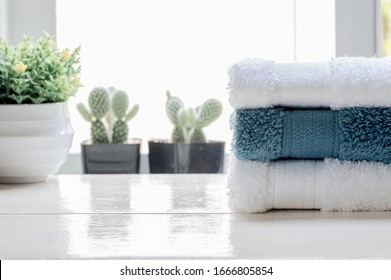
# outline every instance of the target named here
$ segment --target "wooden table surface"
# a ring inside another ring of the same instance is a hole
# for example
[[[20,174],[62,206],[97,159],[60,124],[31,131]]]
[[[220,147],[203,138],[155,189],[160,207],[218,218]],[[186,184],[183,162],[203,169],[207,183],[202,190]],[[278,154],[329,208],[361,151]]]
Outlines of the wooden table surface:
[[[316,211],[272,211],[265,214],[246,214],[238,213],[229,208],[225,175],[61,175],[50,177],[45,183],[18,185],[0,185],[0,259],[193,259],[347,259],[391,259],[391,212],[327,213]]]

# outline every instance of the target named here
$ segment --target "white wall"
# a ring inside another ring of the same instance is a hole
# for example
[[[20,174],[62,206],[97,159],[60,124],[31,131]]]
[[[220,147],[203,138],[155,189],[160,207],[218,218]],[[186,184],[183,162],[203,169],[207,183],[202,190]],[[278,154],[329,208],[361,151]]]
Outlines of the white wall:
[[[22,39],[24,34],[35,37],[41,37],[45,31],[54,36],[56,32],[56,0],[1,0],[0,5],[0,13],[1,35],[11,44],[18,44]]]
[[[7,1],[5,0],[0,0],[0,35],[3,39],[7,40],[8,34],[7,30],[8,12]]]
[[[380,55],[380,48],[378,38],[377,30],[382,30],[376,26],[382,21],[378,21],[376,17],[379,13],[379,4],[380,0],[335,0],[336,16],[336,56],[360,56],[369,57],[377,55]]]
[[[380,0],[335,0],[335,28],[336,32],[335,41],[329,42],[335,45],[337,56],[372,56],[376,54],[380,55],[380,34],[375,30],[380,30],[377,25],[382,23],[375,15],[379,15]],[[42,36],[43,29],[54,36],[56,32],[56,0],[0,0],[0,35],[12,44],[18,43],[22,38],[22,34],[26,34],[37,37]],[[303,17],[300,7],[311,5],[312,1],[301,0],[297,0],[297,5],[300,11],[297,13],[299,37],[301,28],[309,28],[309,26],[304,26],[300,25],[300,21]],[[315,7],[315,12],[306,16],[314,16],[314,20],[317,20],[316,14],[321,15],[323,7],[319,6]],[[298,48],[299,55],[309,53],[305,50],[306,44],[299,45]]]
[[[296,61],[314,61],[327,60],[335,56],[335,1],[323,0],[296,0],[295,3],[295,54]]]

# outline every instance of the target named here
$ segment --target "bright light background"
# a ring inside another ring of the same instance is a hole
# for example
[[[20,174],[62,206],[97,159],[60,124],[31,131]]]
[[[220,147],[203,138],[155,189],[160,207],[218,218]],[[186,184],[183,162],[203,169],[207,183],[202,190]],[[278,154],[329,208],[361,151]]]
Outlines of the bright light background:
[[[89,138],[89,125],[79,115],[75,108],[77,102],[86,102],[90,90],[96,86],[113,86],[128,92],[131,104],[140,104],[139,114],[130,123],[130,137],[143,138],[143,152],[147,151],[147,140],[151,138],[169,138],[173,129],[166,116],[165,110],[166,90],[170,90],[172,94],[181,97],[186,106],[197,106],[209,98],[217,98],[223,103],[224,109],[223,116],[204,130],[209,139],[227,141],[228,150],[231,134],[229,128],[229,116],[232,110],[228,102],[227,81],[227,68],[232,64],[246,57],[260,57],[281,61],[326,60],[335,55],[334,1],[330,0],[185,0],[146,0],[140,1],[118,0],[57,0],[57,40],[60,48],[74,48],[81,44],[82,76],[83,88],[79,90],[78,96],[70,101],[70,109],[75,135],[71,152],[80,152],[79,142]]]
[[[382,36],[383,40],[382,45],[382,52],[384,56],[388,56],[391,55],[391,0],[381,0],[381,5],[382,25],[383,29],[382,32]]]

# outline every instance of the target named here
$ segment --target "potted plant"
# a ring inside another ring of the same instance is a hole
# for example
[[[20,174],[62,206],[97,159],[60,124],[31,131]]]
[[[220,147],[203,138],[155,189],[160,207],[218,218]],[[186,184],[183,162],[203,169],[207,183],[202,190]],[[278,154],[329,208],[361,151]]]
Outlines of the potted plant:
[[[128,122],[135,117],[139,109],[139,105],[135,105],[128,111],[129,103],[128,95],[125,91],[112,88],[95,87],[90,93],[88,101],[89,105],[89,110],[81,103],[77,104],[77,109],[85,120],[91,123],[91,140],[81,142],[83,165],[84,173],[95,174],[110,174],[133,173],[139,173],[140,151],[141,139],[135,139],[128,140]]]
[[[72,52],[68,49],[61,51],[57,48],[55,41],[50,35],[46,34],[46,36],[35,41],[26,36],[20,44],[13,46],[8,45],[4,40],[0,39],[0,183],[27,183],[44,181],[49,174],[55,173],[66,159],[73,139],[73,130],[71,126],[66,100],[75,94],[80,86],[79,47]]]
[[[203,128],[207,126],[217,119],[222,114],[222,106],[221,102],[215,99],[210,99],[206,101],[200,106],[186,109],[182,101],[177,97],[172,96],[167,90],[166,112],[169,119],[174,126],[171,138],[171,141],[165,140],[151,140],[148,142],[149,146],[149,161],[151,173],[222,173],[224,165],[224,152],[225,142],[219,141],[207,141]]]

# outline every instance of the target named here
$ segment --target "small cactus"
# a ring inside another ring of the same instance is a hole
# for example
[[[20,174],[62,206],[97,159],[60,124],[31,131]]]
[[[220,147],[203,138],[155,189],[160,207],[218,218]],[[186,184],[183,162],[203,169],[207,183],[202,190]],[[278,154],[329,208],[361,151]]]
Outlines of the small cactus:
[[[128,127],[127,122],[131,120],[137,113],[139,109],[138,105],[133,106],[128,112],[129,101],[127,93],[122,90],[116,90],[115,88],[111,87],[107,89],[102,87],[97,87],[92,90],[88,98],[90,111],[81,103],[77,104],[77,109],[85,120],[92,123],[91,128],[91,138],[93,143],[122,143],[126,142],[128,135]],[[111,141],[109,140],[109,136],[111,136]]]
[[[128,129],[127,122],[129,121],[137,114],[139,107],[138,105],[135,105],[128,111],[129,102],[127,92],[120,90],[116,90],[112,98],[112,110],[117,120],[114,124],[112,131],[113,131],[112,136],[112,143],[124,143],[127,139],[128,133]]]
[[[88,101],[90,109],[90,113],[84,105],[85,104],[80,103],[76,106],[82,116],[85,120],[92,123],[91,128],[91,138],[93,143],[109,143],[107,132],[104,125],[101,120],[104,116],[108,113],[110,104],[108,91],[104,88],[100,87],[95,87],[91,92],[89,96]]]
[[[125,115],[129,105],[129,101],[128,96],[126,92],[122,90],[117,90],[119,91],[115,91],[114,94],[112,98],[112,109],[114,113],[114,114],[118,119],[122,119]]]
[[[89,101],[89,106],[91,110],[91,113],[93,117],[98,120],[102,119],[107,113],[109,110],[110,104],[108,91],[104,88],[100,87],[97,87],[92,90],[89,96],[88,103]]]
[[[185,141],[184,134],[182,128],[178,127],[175,127],[173,130],[171,138],[172,140],[172,142],[183,142]]]
[[[166,112],[169,119],[174,126],[174,129],[172,133],[172,142],[202,143],[206,141],[205,133],[203,132],[203,128],[207,126],[217,119],[222,113],[222,103],[216,99],[209,99],[200,106],[193,108],[186,109],[182,101],[177,97],[171,96],[170,92],[167,90]]]
[[[109,142],[105,126],[104,125],[101,120],[97,120],[93,122],[92,121],[91,130],[91,134],[92,142],[95,143],[107,143]]]
[[[128,127],[126,122],[119,120],[117,120],[113,126],[112,143],[122,143],[126,141],[127,140],[128,132]]]

